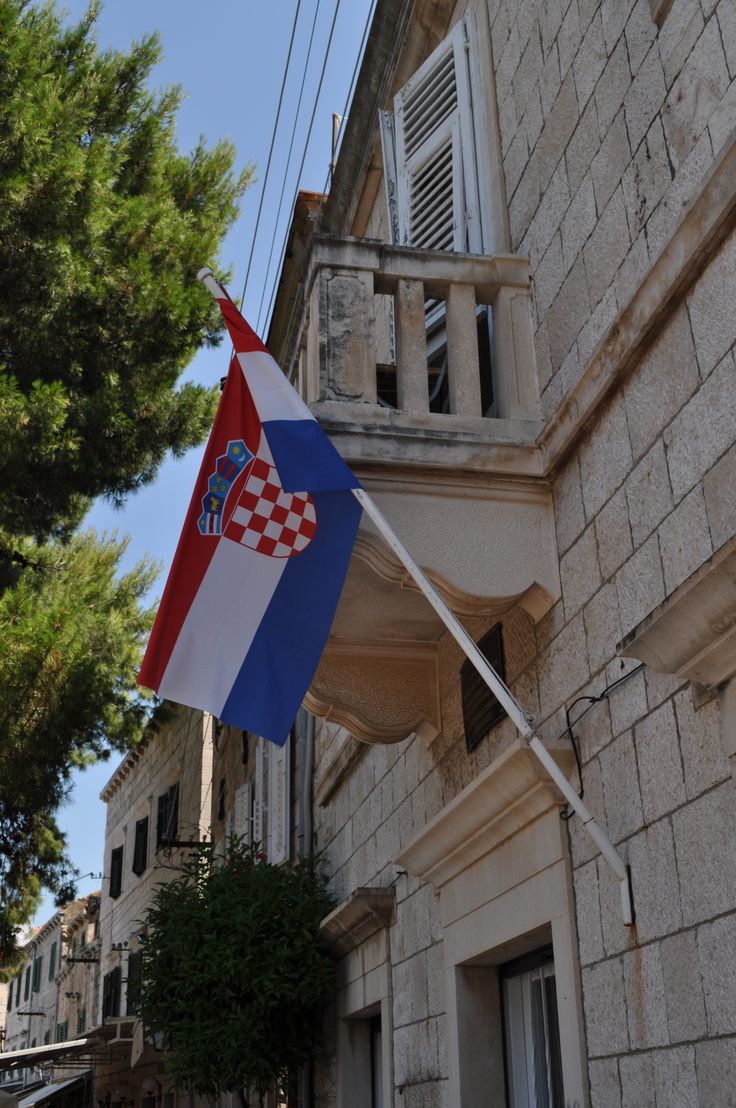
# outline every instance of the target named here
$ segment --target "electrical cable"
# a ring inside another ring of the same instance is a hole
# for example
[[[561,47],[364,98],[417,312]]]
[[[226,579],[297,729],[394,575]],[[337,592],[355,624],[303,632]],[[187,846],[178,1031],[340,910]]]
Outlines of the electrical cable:
[[[286,184],[289,174],[291,159],[301,107],[303,95],[312,49],[317,20],[322,0],[317,0],[301,82],[297,105],[295,112],[289,147],[274,226],[274,232],[272,238],[264,276],[264,291],[266,286],[271,268],[277,232],[281,215]],[[263,292],[260,303],[263,304]]]
[[[641,671],[644,667],[644,662],[640,664],[608,685],[597,696],[583,695],[576,698],[570,705],[565,707],[566,721],[567,725],[564,731],[558,736],[558,740],[569,737],[575,757],[580,786],[577,794],[582,799],[584,795],[584,788],[582,772],[582,762],[577,737],[573,734],[573,729],[595,705],[610,697],[611,692],[623,683]],[[569,715],[574,706],[585,701],[589,704],[572,723]],[[561,819],[568,821],[575,814],[567,808],[559,814]]]
[[[347,115],[353,94],[361,61],[377,0],[372,0],[364,26],[363,32],[342,114],[343,121]],[[264,323],[270,320],[278,287],[278,276],[274,282]],[[283,242],[276,274],[281,273],[288,240],[288,229]],[[326,192],[330,178],[330,173],[328,169],[318,216],[318,222],[321,216],[325,200]],[[334,153],[336,158],[342,134],[342,124],[338,138],[338,144]],[[298,193],[298,179],[292,202],[292,210]]]
[[[318,85],[315,97],[299,170],[296,177],[297,181],[291,206],[292,210],[295,202],[310,140],[315,117],[322,89],[323,83],[341,0],[336,0],[335,8],[333,13],[327,45],[325,51]],[[256,331],[260,334],[261,314],[268,281],[268,273],[264,278],[264,282],[257,317]],[[284,238],[284,248],[282,252],[280,262],[274,282],[274,292],[278,283],[278,277],[288,236],[288,228]],[[273,240],[275,240],[278,230],[275,226]],[[270,311],[270,301],[267,315]]]
[[[242,293],[240,299],[239,306],[242,311],[252,264],[266,189],[270,170],[285,89],[301,4],[301,0],[297,0],[283,77],[280,90],[275,121],[271,139],[264,178],[248,260]]]

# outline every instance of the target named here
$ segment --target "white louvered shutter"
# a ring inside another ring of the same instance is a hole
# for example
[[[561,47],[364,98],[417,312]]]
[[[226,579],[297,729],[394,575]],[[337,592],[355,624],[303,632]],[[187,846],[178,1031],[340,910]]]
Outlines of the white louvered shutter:
[[[479,207],[478,174],[471,74],[471,52],[478,50],[472,17],[468,16],[456,25],[448,36],[394,97],[394,114],[381,112],[381,126],[391,241],[425,249],[483,253],[484,246]]]

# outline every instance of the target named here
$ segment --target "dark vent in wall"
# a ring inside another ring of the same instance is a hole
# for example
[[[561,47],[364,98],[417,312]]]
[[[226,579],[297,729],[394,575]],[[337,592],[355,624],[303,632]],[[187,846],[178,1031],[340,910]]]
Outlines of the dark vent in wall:
[[[506,714],[504,709],[482,679],[468,659],[461,668],[461,689],[464,727],[468,752],[472,751],[489,732]],[[502,624],[500,623],[490,630],[478,644],[479,649],[500,677],[505,681],[505,667],[503,649]]]

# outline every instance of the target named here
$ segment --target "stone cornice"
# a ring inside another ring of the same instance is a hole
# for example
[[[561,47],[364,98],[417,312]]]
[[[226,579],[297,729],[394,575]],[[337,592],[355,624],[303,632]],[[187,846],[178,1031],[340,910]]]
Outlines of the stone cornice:
[[[550,474],[563,462],[598,407],[639,361],[670,318],[674,305],[680,301],[736,223],[736,129],[731,134],[711,168],[698,194],[685,210],[677,227],[625,307],[618,315],[601,341],[579,381],[565,398],[539,437],[543,473]]]
[[[320,935],[337,957],[341,957],[353,950],[379,931],[389,926],[392,921],[395,907],[395,894],[393,888],[381,888],[359,887],[324,919],[320,927]]]
[[[455,877],[547,811],[561,803],[561,798],[536,757],[522,740],[517,740],[434,817],[395,857],[395,862],[410,874],[440,889]],[[558,764],[567,775],[574,767],[574,756],[570,743],[556,742],[545,744]]]
[[[736,537],[727,543],[639,624],[617,647],[617,654],[642,660],[655,671],[673,674],[711,688],[718,686],[736,673]]]

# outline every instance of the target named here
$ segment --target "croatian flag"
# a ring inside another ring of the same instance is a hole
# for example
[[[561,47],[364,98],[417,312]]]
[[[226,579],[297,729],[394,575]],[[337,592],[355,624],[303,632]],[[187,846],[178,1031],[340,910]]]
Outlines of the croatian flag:
[[[211,712],[218,719],[283,745],[320,659],[340,595],[362,510],[350,490],[360,485],[261,342],[208,270],[199,275],[219,302],[235,351],[195,489],[138,679],[162,697]]]

